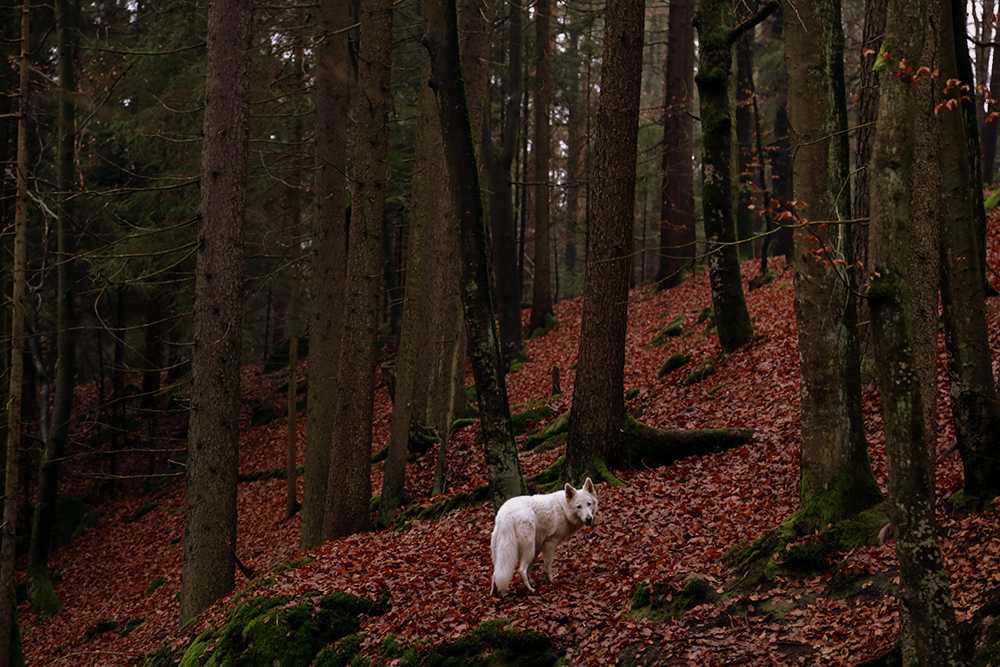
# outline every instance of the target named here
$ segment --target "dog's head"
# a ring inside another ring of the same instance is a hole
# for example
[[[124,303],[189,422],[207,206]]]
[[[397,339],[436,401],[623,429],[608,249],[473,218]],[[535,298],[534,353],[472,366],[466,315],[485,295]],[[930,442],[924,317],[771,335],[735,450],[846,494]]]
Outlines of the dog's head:
[[[576,517],[578,523],[581,523],[587,526],[591,526],[598,507],[598,499],[594,491],[594,486],[589,476],[585,481],[583,487],[579,490],[567,483],[565,486],[566,500],[567,505],[572,515]]]

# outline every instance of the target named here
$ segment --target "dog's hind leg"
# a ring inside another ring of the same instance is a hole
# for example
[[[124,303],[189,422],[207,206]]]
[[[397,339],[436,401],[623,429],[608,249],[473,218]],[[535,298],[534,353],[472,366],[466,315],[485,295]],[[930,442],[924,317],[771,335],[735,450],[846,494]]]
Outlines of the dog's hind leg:
[[[517,530],[518,534],[518,567],[517,571],[527,590],[532,593],[536,591],[530,582],[529,575],[535,559],[537,555],[534,548],[534,531],[533,526],[527,525],[519,525]],[[530,529],[530,532],[524,529]]]

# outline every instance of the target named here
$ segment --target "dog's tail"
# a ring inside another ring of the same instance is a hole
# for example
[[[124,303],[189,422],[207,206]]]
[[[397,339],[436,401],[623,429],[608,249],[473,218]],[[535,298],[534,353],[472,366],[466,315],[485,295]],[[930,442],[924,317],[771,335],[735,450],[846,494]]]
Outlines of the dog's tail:
[[[513,524],[508,517],[499,517],[493,532],[491,542],[491,554],[494,566],[494,570],[491,583],[491,595],[495,591],[502,595],[507,592],[518,564],[518,543]]]

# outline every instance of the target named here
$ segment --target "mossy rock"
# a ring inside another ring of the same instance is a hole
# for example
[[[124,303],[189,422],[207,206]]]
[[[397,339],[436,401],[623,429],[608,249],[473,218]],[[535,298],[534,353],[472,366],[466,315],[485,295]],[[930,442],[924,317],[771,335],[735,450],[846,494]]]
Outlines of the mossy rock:
[[[266,405],[264,406],[258,406],[253,409],[251,417],[251,427],[257,427],[265,425],[277,419],[279,414],[277,408],[272,405]]]
[[[63,606],[54,589],[48,571],[43,569],[35,574],[30,580],[28,594],[33,609],[38,617],[42,619],[47,619],[59,612]]]
[[[647,618],[655,622],[661,622],[682,617],[689,610],[701,604],[715,601],[720,597],[705,580],[697,577],[690,577],[680,589],[669,583],[640,582],[630,600],[631,614],[636,619]]]
[[[669,339],[682,336],[684,332],[683,327],[683,316],[679,316],[669,323],[658,330],[656,335],[645,347],[648,349],[663,346]]]
[[[690,362],[692,358],[691,353],[675,353],[666,360],[658,373],[658,378],[662,378],[674,370],[683,366]]]
[[[75,496],[67,496],[59,501],[57,508],[57,513],[53,536],[54,544],[56,548],[67,546],[72,540],[80,536],[88,529],[97,524],[100,516],[99,512],[92,506]]]
[[[714,359],[708,359],[699,364],[685,379],[683,383],[686,387],[695,384],[704,380],[713,374],[716,369]]]
[[[391,639],[383,643],[382,649],[386,657],[395,660],[403,667],[552,667],[561,663],[562,651],[555,649],[548,637],[536,632],[518,630],[508,627],[509,622],[505,620],[491,620],[484,622],[476,628],[451,642],[431,646],[401,647]]]
[[[145,595],[150,595],[156,591],[165,581],[164,577],[160,576],[153,579],[147,587],[144,592]]]
[[[263,368],[263,373],[271,373],[284,368],[288,366],[290,351],[290,338],[286,337],[276,342],[271,352],[266,359]],[[308,356],[309,346],[309,341],[308,337],[299,337],[298,354],[300,359]]]
[[[287,479],[287,467],[281,466],[272,469],[253,471],[247,471],[238,473],[237,479],[238,483],[265,481],[277,479]],[[296,467],[297,475],[303,475],[305,468],[301,465]]]
[[[207,631],[193,641],[180,661],[180,666],[226,667],[233,665],[252,667],[309,667],[326,648],[344,638],[356,635],[360,626],[360,615],[381,615],[388,607],[388,599],[374,601],[337,592],[320,598],[318,594],[296,598],[286,596],[273,598],[261,596],[239,605],[228,612],[228,623],[222,628]]]

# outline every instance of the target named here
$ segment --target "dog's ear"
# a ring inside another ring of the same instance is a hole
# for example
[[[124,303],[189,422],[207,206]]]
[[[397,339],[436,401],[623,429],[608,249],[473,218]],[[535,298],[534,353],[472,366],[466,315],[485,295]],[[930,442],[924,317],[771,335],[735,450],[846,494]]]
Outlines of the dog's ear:
[[[591,478],[587,477],[585,481],[583,486],[583,490],[590,494],[594,495],[594,486],[592,482]]]
[[[575,488],[571,484],[565,483],[565,490],[566,496],[568,500],[572,500],[575,496],[577,492]]]

